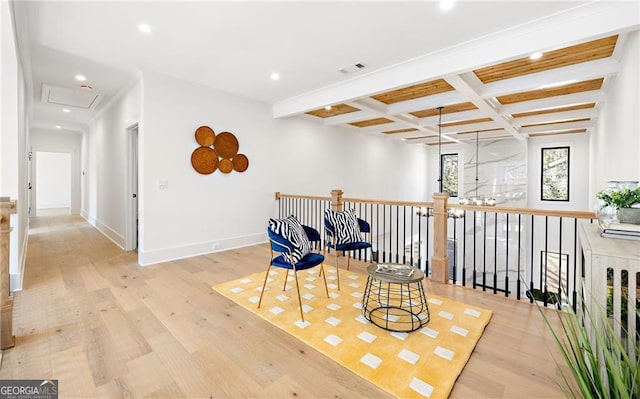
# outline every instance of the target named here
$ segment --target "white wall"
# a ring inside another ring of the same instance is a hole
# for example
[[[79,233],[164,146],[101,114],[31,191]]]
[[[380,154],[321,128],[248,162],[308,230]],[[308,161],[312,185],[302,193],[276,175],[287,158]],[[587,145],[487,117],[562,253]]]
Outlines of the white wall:
[[[36,170],[36,175],[35,184],[36,190],[35,201],[37,209],[58,208],[70,208],[71,196],[71,154],[67,153],[47,152],[35,152]]]
[[[69,205],[71,214],[80,214],[81,210],[81,172],[82,134],[78,132],[60,131],[40,129],[31,129],[30,136],[31,151],[35,154],[39,152],[47,152],[54,153],[69,154],[70,158],[70,168],[69,175],[71,178],[69,192]],[[39,191],[36,185],[40,183],[34,170],[31,177],[33,202],[37,200],[39,206]],[[36,164],[36,169],[39,165],[40,160],[37,156],[34,160]],[[35,215],[34,208],[30,214]],[[35,203],[31,206],[35,208]]]
[[[140,263],[145,264],[212,251],[214,245],[221,250],[265,241],[266,220],[275,214],[274,192],[326,196],[335,188],[343,189],[346,197],[415,200],[426,200],[425,180],[427,165],[426,149],[420,146],[411,146],[380,136],[366,136],[354,130],[324,126],[315,121],[298,118],[275,120],[268,105],[234,96],[196,84],[146,71],[144,75],[144,106],[140,129]],[[192,151],[197,148],[193,133],[200,125],[209,125],[215,132],[230,131],[239,139],[239,151],[249,157],[249,169],[243,173],[200,175],[193,170],[190,161]],[[158,180],[168,181],[168,189],[158,189]]]
[[[122,248],[125,244],[125,197],[127,197],[125,184],[126,178],[127,128],[138,121],[140,113],[140,107],[142,82],[138,82],[129,87],[100,113],[92,122],[87,133],[83,136],[80,146],[83,152],[81,164],[82,187],[82,208],[81,215],[113,241]]]
[[[18,68],[18,63],[8,2],[1,2],[0,6],[1,18],[1,54],[2,63],[0,63],[1,85],[0,107],[2,112],[1,125],[2,134],[0,142],[1,157],[0,170],[0,196],[11,196],[14,200],[17,196],[18,178],[17,170],[18,166]]]
[[[28,124],[25,81],[15,42],[10,3],[3,1],[0,5],[0,57],[1,61],[0,66],[0,116],[0,196],[8,196],[18,202],[18,213],[11,216],[11,223],[13,230],[10,235],[10,287],[11,291],[20,290],[22,286],[22,277],[26,256],[28,222],[27,211],[27,186],[26,182],[28,133]]]
[[[538,209],[547,209],[575,211],[588,211],[592,210],[589,199],[589,134],[579,133],[562,135],[533,137],[528,140],[529,161],[528,168],[528,196],[527,207]],[[570,146],[570,189],[568,202],[558,201],[541,201],[541,148],[560,146]]]
[[[592,134],[591,149],[591,181],[590,194],[591,204],[595,202],[595,193],[606,188],[606,182],[612,180],[640,180],[640,109],[639,97],[640,93],[640,64],[639,60],[640,46],[640,31],[634,31],[629,34],[622,50],[620,71],[610,83],[607,95],[607,100],[602,109],[596,131]]]

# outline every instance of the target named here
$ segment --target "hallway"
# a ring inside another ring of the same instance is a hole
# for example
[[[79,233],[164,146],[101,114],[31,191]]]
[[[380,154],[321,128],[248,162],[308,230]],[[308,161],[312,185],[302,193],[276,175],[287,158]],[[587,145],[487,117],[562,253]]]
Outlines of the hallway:
[[[14,321],[16,347],[5,352],[0,373],[1,379],[59,379],[60,398],[122,398],[137,397],[160,398],[321,397],[344,398],[385,398],[390,396],[287,334],[248,313],[210,289],[211,285],[263,270],[268,256],[266,246],[255,246],[143,267],[136,266],[135,252],[124,252],[77,215],[52,214],[33,218],[31,222],[24,290],[15,294]],[[427,290],[492,309],[494,316],[452,393],[451,398],[482,397],[490,398],[535,397],[558,397],[562,394],[554,382],[560,380],[548,349],[555,349],[535,307],[453,286],[438,285],[427,281]]]

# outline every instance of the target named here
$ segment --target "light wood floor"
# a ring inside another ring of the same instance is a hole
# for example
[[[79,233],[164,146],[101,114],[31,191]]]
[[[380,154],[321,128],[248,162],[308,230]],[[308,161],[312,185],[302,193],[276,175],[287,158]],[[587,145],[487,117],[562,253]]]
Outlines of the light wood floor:
[[[256,246],[144,267],[136,266],[136,253],[123,252],[78,216],[60,215],[33,218],[30,230],[24,290],[15,294],[14,329],[17,340],[16,347],[4,352],[0,374],[0,379],[59,379],[60,398],[132,398],[390,398],[388,394],[353,374],[299,341],[253,315],[211,290],[212,285],[265,269],[268,253],[267,246]],[[550,353],[557,350],[535,306],[464,288],[427,282],[427,291],[493,310],[494,316],[453,390],[451,398],[547,398],[564,396],[557,384],[561,379]],[[364,270],[364,265],[356,263],[351,268]]]

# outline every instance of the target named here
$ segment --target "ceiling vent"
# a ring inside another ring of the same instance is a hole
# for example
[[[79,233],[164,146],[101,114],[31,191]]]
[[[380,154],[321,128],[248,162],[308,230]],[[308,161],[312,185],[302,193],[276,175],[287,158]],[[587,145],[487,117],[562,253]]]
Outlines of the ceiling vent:
[[[343,68],[342,68],[338,71],[344,74],[348,74],[362,69],[365,68],[365,65],[361,63],[355,63],[357,64],[347,66]]]
[[[48,104],[52,104],[67,107],[71,107],[94,110],[103,96],[94,92],[89,88],[77,89],[79,90],[54,86],[47,84],[42,84],[42,90],[41,101]]]

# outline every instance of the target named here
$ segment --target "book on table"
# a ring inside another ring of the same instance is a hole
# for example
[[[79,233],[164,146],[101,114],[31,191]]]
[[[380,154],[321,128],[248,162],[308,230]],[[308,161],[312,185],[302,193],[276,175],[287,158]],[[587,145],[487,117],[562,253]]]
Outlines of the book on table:
[[[607,238],[614,238],[633,239],[640,240],[640,225],[612,222],[603,224],[601,231],[601,236]]]
[[[604,238],[614,238],[619,239],[636,240],[640,240],[640,234],[621,234],[609,232],[603,232],[599,235]]]
[[[414,267],[405,265],[391,264],[378,264],[377,267],[376,272],[379,273],[398,277],[402,277],[407,278],[411,277],[415,269]]]

